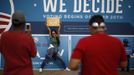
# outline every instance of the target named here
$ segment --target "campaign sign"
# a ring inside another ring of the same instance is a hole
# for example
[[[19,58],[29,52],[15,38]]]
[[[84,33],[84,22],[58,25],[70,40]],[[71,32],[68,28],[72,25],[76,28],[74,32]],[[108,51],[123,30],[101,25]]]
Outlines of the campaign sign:
[[[59,26],[60,24],[60,18],[58,17],[48,17],[47,16],[46,21],[47,26]]]

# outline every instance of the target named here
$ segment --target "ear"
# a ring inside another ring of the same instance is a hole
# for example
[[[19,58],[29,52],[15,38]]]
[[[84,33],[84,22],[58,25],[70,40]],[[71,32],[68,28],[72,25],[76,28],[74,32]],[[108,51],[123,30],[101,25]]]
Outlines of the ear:
[[[90,30],[92,28],[89,24],[88,27]]]
[[[106,25],[104,28],[105,32],[107,29]]]
[[[89,25],[89,31],[91,32],[93,29],[93,27]]]
[[[89,29],[89,31],[92,35],[92,26],[89,25],[88,27]]]

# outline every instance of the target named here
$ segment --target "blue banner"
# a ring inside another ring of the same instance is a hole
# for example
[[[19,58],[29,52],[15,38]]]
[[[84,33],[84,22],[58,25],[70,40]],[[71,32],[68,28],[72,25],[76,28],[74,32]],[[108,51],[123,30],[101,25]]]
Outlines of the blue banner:
[[[132,16],[134,12],[133,7],[134,9],[133,5],[134,1],[132,0],[1,0],[0,5],[0,12],[3,12],[11,15],[12,14],[11,11],[15,12],[13,11],[19,10],[23,11],[26,16],[28,22],[29,21],[40,21],[44,22],[46,17],[58,17],[56,16],[60,17],[62,22],[66,21],[67,23],[68,21],[75,22],[86,22],[90,19],[92,15],[97,14],[102,14],[108,23],[109,22],[127,22],[132,24],[133,25],[134,25],[134,21],[133,23],[134,18],[130,16]],[[12,7],[11,5],[12,3]]]

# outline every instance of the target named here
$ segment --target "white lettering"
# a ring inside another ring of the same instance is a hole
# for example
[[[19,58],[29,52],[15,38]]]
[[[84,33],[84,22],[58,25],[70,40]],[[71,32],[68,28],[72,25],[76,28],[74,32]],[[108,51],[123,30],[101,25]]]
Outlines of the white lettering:
[[[90,12],[89,8],[87,11],[87,7],[89,7],[89,3],[88,5],[87,2],[89,0],[84,0],[84,5],[83,3],[84,7],[83,12]]]
[[[56,12],[57,0],[47,0],[49,2],[45,2],[47,1],[45,0],[43,0],[44,6],[44,12],[49,12],[50,7],[51,8],[51,12]],[[54,1],[54,2],[53,3],[53,1]]]
[[[95,5],[97,5],[95,2],[96,0],[92,0],[92,10],[94,13],[98,13],[99,12],[99,8],[97,7],[95,10]],[[100,3],[100,0],[97,0],[97,4],[98,3]]]
[[[69,0],[43,0],[44,7],[44,11],[45,13],[48,12],[55,12],[53,13],[57,12],[62,13],[66,13],[68,9],[66,9],[66,5],[68,5],[69,9],[70,10],[72,10],[73,13],[106,13],[110,14],[112,13],[116,13],[120,14],[123,13],[123,9],[122,4],[124,0],[71,0],[70,3],[66,2],[69,4],[67,4],[64,2]],[[68,11],[70,12],[72,11]],[[72,6],[74,7],[71,7]]]
[[[122,8],[121,10],[118,9],[122,7],[123,6],[119,3],[124,1],[122,0],[116,0],[116,13],[123,13],[123,12]]]
[[[80,12],[81,10],[82,4],[82,0],[74,0],[74,11],[72,12]],[[77,3],[78,3],[78,4],[77,5]]]
[[[106,7],[104,6],[105,4],[104,0],[102,0],[102,6],[101,4],[102,10],[101,8],[101,13],[105,13],[104,9],[105,10],[104,8]]]
[[[114,11],[114,0],[107,0],[107,11],[105,12],[109,13],[113,13]]]
[[[63,0],[60,0],[60,7],[59,12],[67,12],[67,10],[65,9],[62,8],[67,4],[63,3]]]

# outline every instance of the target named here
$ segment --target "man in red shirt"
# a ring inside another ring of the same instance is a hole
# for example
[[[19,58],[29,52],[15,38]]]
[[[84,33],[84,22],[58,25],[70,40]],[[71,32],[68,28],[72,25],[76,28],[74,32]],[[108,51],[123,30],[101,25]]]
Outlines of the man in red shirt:
[[[26,20],[25,22],[25,16],[20,12],[15,12],[12,17],[12,23],[13,28],[9,31],[5,32],[1,35],[0,44],[0,51],[3,55],[5,61],[4,66],[4,70],[3,75],[33,75],[32,66],[32,64],[31,57],[35,57],[36,55],[36,50],[34,42],[31,36],[27,34],[24,32],[25,24]]]
[[[118,39],[114,37],[110,36],[106,33],[105,32],[106,28],[103,17],[100,15],[94,15],[89,22],[89,28],[92,35],[90,36],[85,37],[81,39],[80,39],[73,52],[70,60],[69,67],[72,70],[77,70],[80,63],[82,65],[81,70],[81,75],[118,75],[118,71],[117,68],[119,67],[119,63],[121,67],[124,68],[127,66],[127,59],[125,51],[125,47],[124,49],[122,42]]]

